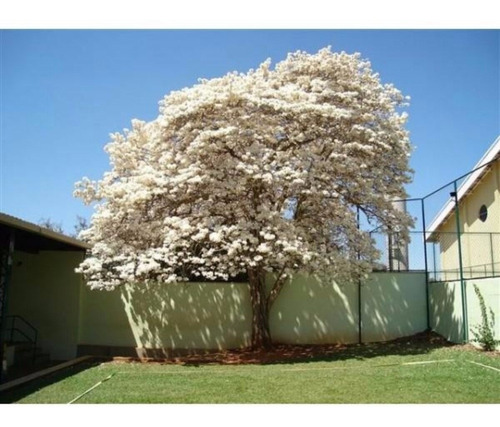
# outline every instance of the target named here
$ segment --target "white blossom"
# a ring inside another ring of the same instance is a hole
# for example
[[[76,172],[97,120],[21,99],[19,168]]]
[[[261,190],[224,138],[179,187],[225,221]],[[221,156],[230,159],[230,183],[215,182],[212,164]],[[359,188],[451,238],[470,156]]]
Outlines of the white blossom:
[[[355,207],[359,206],[372,218],[387,226],[405,228],[410,219],[395,211],[390,201],[405,196],[404,185],[410,181],[408,162],[410,144],[405,125],[408,116],[400,110],[407,100],[393,85],[384,85],[359,54],[333,53],[328,47],[315,54],[295,51],[273,68],[269,60],[247,73],[230,73],[169,94],[160,103],[160,115],[151,122],[133,121],[130,130],[112,134],[107,149],[112,167],[98,182],[85,178],[76,184],[75,194],[86,203],[95,202],[95,212],[84,237],[92,247],[79,269],[93,288],[110,289],[122,283],[152,280],[166,283],[187,280],[189,274],[214,280],[225,280],[243,272],[256,271],[281,272],[285,278],[297,270],[348,276],[367,271],[376,253],[370,236],[357,228]]]

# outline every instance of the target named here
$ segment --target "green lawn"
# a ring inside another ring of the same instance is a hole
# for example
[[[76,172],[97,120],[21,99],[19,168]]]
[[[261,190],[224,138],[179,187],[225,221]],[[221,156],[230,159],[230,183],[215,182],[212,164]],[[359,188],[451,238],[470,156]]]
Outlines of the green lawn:
[[[76,367],[4,394],[0,398],[1,402],[36,403],[67,403],[110,375],[114,375],[76,402],[82,403],[500,403],[500,356],[492,357],[478,351],[456,347],[415,346],[410,349],[390,349],[378,344],[374,349],[369,346],[352,347],[319,360],[259,365],[217,365],[213,364],[187,365],[170,365],[108,362]],[[497,370],[478,365],[477,363],[489,366]]]

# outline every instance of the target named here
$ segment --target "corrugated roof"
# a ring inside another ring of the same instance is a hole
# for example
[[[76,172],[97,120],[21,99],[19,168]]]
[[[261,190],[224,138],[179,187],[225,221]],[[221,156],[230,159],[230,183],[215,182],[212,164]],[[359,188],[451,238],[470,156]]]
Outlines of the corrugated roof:
[[[71,237],[40,226],[4,213],[0,213],[0,224],[2,224],[13,228],[18,229],[41,236],[48,239],[52,240],[85,250],[90,248],[89,245],[77,239]]]
[[[459,202],[469,194],[486,174],[490,169],[493,163],[500,158],[500,135],[486,152],[473,169],[473,171],[462,183],[457,190],[457,197]],[[427,231],[426,238],[430,240],[433,232],[435,232],[448,218],[454,210],[455,204],[454,198],[450,198],[441,209],[432,222]]]

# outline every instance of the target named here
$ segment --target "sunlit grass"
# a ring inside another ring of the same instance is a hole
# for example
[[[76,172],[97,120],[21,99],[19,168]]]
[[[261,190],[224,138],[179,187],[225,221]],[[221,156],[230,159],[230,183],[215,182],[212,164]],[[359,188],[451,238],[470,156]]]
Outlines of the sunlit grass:
[[[492,357],[477,351],[454,347],[428,348],[402,355],[388,354],[378,351],[371,354],[362,346],[334,355],[328,360],[260,365],[225,365],[203,364],[196,366],[129,363],[105,363],[68,370],[7,394],[0,400],[23,403],[67,403],[110,375],[114,375],[76,402],[82,403],[500,403],[500,372],[472,363],[480,363],[500,370],[500,357]]]

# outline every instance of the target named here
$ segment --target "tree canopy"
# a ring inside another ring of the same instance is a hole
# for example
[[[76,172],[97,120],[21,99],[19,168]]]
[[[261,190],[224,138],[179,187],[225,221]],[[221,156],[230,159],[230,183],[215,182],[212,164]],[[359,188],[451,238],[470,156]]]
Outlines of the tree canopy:
[[[248,274],[254,308],[254,323],[266,322],[266,314],[287,279],[295,271],[326,273],[345,278],[368,272],[377,253],[369,234],[358,228],[356,210],[360,210],[386,228],[404,230],[410,222],[410,218],[393,207],[392,200],[406,197],[404,186],[412,179],[408,161],[411,148],[405,124],[408,116],[399,108],[406,105],[406,98],[392,85],[382,83],[370,64],[358,54],[335,53],[326,47],[315,54],[295,51],[273,68],[269,59],[248,73],[230,73],[169,94],[160,102],[160,115],[151,122],[133,121],[131,130],[113,134],[107,147],[112,167],[98,183],[85,178],[77,184],[75,194],[88,203],[97,202],[90,227],[81,234],[93,246],[80,268],[91,287],[110,289],[127,282],[156,281],[170,283],[199,277],[211,280],[227,280],[241,273]],[[264,293],[265,274],[277,273],[270,294]]]

